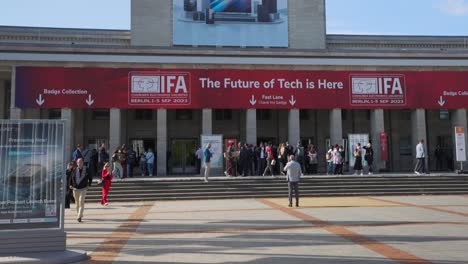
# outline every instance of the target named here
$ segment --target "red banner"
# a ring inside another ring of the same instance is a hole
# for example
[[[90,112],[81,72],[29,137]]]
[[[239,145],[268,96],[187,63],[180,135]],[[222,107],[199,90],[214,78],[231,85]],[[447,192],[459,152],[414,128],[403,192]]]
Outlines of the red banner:
[[[383,161],[388,161],[388,138],[387,133],[383,132],[381,132],[379,136],[380,142],[380,159]]]
[[[20,108],[144,108],[195,109],[207,108],[222,109],[246,109],[250,108],[267,109],[331,109],[335,108],[352,109],[412,109],[416,108],[435,109],[447,109],[468,108],[468,72],[380,72],[327,71],[244,70],[224,69],[213,70],[203,69],[129,69],[95,68],[16,67],[16,106]]]

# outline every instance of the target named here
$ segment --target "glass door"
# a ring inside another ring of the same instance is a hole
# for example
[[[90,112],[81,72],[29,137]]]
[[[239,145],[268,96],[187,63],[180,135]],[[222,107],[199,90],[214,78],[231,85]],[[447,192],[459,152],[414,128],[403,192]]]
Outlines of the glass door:
[[[169,162],[169,169],[172,174],[196,174],[196,161],[195,154],[197,146],[198,140],[196,139],[173,139],[171,142],[171,150]]]

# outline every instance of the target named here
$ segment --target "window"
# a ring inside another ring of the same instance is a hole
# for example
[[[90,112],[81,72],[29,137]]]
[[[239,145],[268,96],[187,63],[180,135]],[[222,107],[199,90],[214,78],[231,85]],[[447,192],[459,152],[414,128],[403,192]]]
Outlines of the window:
[[[153,118],[153,110],[149,109],[139,109],[135,110],[135,119],[138,120],[152,120]]]
[[[2,117],[0,115],[0,118],[2,118],[8,119],[10,115],[11,94],[11,82],[9,81],[5,81],[5,89],[6,87],[5,96],[5,100],[4,111],[5,115]]]
[[[109,120],[110,118],[110,114],[109,110],[93,110],[92,113],[92,120]]]
[[[439,119],[442,120],[450,120],[450,112],[446,109],[441,109],[439,112]]]
[[[182,109],[180,110],[176,110],[176,120],[192,120],[193,116],[193,114],[192,110],[186,109]]]
[[[50,109],[48,112],[48,119],[61,119],[61,109]]]
[[[269,109],[260,109],[258,110],[257,111],[257,120],[270,120],[271,118],[271,110]]]
[[[310,118],[309,114],[309,110],[300,110],[300,120],[309,120]]]
[[[226,109],[222,110],[215,110],[215,120],[232,120],[232,110],[230,109]]]
[[[342,120],[347,120],[348,116],[348,111],[346,109],[342,109],[341,114],[342,112]]]

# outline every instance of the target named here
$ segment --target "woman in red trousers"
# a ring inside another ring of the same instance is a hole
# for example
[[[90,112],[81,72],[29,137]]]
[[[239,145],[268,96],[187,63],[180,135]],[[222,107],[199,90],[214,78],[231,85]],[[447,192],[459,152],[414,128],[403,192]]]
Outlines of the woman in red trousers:
[[[108,204],[107,201],[107,197],[110,189],[113,176],[110,167],[109,163],[106,163],[102,171],[102,197],[101,204],[105,206],[109,205]]]

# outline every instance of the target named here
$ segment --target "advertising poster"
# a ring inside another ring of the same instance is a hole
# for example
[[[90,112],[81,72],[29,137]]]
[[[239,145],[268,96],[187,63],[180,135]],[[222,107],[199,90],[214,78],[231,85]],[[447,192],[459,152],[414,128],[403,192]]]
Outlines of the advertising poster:
[[[362,153],[362,161],[364,167],[366,163],[364,159],[365,151],[363,147],[366,146],[369,141],[369,135],[367,134],[349,134],[349,167],[353,167],[355,162],[354,151],[357,143],[361,143]]]
[[[0,230],[13,229],[58,228],[60,223],[61,187],[65,167],[64,160],[64,123],[60,121],[46,121],[42,120],[28,121],[0,120]]]
[[[456,160],[459,162],[466,161],[466,151],[465,132],[465,128],[463,127],[455,127],[455,138],[456,156]]]
[[[231,0],[227,1],[219,0],[173,0],[173,44],[178,45],[201,46],[225,46],[248,47],[288,47],[288,0]]]
[[[382,132],[379,134],[380,148],[380,157],[381,161],[388,161],[388,136],[386,132]]]
[[[212,155],[211,162],[211,167],[212,169],[223,168],[223,139],[222,135],[202,135],[201,138],[203,154],[202,155],[202,168],[206,168],[204,163],[205,157],[204,153],[206,149],[208,143],[211,143],[211,148],[213,156]]]
[[[18,66],[16,70],[16,96],[15,103],[18,108],[74,108],[85,109],[108,108],[131,109],[201,109],[205,108],[216,109],[401,109],[468,109],[468,75],[466,71],[439,72],[429,71],[403,71],[395,72],[274,70],[204,69],[168,69],[92,68],[36,67]]]

